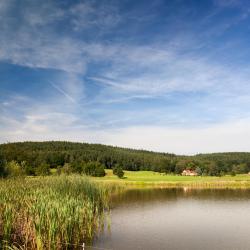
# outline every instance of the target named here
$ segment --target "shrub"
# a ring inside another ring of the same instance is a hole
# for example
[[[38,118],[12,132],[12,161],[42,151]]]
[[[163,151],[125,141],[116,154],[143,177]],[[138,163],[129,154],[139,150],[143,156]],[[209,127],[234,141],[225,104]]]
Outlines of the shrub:
[[[104,165],[99,162],[89,162],[85,164],[84,164],[83,168],[83,172],[84,174],[98,177],[102,177],[106,175],[105,174]]]
[[[41,176],[42,176],[50,175],[50,167],[47,163],[43,163],[37,167],[36,170],[36,175]]]
[[[124,173],[120,165],[118,165],[114,167],[113,170],[113,174],[119,176],[117,177],[122,178],[124,175]]]
[[[7,163],[6,170],[7,176],[11,177],[15,177],[22,176],[25,174],[25,169],[17,162],[15,161],[11,161]]]
[[[233,171],[231,171],[230,175],[232,176],[236,176],[236,173]]]
[[[75,161],[70,165],[71,167],[71,172],[74,173],[78,173],[80,174],[84,172],[85,167],[86,163],[82,161]],[[68,164],[69,166],[69,163],[64,164],[66,165]]]
[[[116,165],[113,169],[113,174],[116,175],[117,175],[117,173],[118,167]]]
[[[105,176],[105,172],[104,167],[101,163],[100,165],[96,167],[95,171],[94,176],[98,177],[102,177]]]
[[[200,176],[202,175],[202,171],[200,167],[196,167],[195,171],[199,177]]]
[[[33,167],[29,165],[25,165],[25,169],[24,167],[25,171],[25,174],[29,176],[35,176],[36,175],[36,171],[35,171],[34,167]]]
[[[71,164],[67,163],[65,163],[63,167],[59,166],[58,165],[57,172],[59,174],[64,174],[68,175],[74,172],[73,171]]]
[[[123,172],[122,168],[118,168],[117,172],[117,176],[120,178],[123,178],[124,174],[124,170]]]

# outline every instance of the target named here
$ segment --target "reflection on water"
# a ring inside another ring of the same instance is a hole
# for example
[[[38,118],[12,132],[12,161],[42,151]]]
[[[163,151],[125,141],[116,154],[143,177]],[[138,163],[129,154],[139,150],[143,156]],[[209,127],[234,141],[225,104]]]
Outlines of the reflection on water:
[[[111,221],[111,228],[110,233],[107,229],[94,243],[94,247],[119,250],[132,249],[160,249],[196,250],[217,249],[250,249],[250,190],[236,190],[224,189],[226,190],[178,189],[145,189],[129,190],[123,194],[116,197],[113,202],[112,206]]]

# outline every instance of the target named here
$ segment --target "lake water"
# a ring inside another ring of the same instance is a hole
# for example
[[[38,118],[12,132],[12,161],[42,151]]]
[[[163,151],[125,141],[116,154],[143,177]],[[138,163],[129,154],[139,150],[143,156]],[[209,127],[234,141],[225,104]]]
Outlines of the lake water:
[[[95,240],[93,249],[135,250],[139,249],[144,250],[165,250],[169,249],[188,250],[209,250],[214,249],[218,250],[223,249],[227,250],[250,249],[250,190],[201,190],[179,189],[142,189],[140,190],[130,190],[119,196],[114,200],[111,215],[111,226],[110,231],[106,230]]]

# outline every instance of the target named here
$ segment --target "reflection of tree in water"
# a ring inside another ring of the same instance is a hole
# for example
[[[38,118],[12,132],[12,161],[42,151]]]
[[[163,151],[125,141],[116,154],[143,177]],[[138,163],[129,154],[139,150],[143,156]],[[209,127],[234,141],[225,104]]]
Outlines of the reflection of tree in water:
[[[171,202],[176,201],[182,199],[205,200],[231,200],[235,201],[240,200],[246,200],[250,199],[250,189],[202,189],[180,188],[165,188],[161,189],[155,188],[146,188],[144,189],[132,189],[125,191],[125,192],[114,197],[112,207],[121,206],[127,204],[135,203],[140,204],[138,203],[159,202]]]

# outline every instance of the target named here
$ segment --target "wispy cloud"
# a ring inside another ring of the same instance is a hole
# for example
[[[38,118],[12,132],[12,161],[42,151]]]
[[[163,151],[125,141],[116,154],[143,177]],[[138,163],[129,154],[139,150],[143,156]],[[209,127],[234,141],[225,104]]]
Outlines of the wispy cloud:
[[[153,1],[145,6],[138,2],[127,4],[123,2],[89,1],[66,2],[36,1],[24,0],[18,9],[16,0],[0,1],[0,27],[1,31],[0,44],[0,91],[0,98],[1,126],[0,137],[1,141],[31,139],[58,139],[83,140],[164,151],[185,152],[192,153],[196,146],[205,151],[210,151],[213,144],[224,150],[231,149],[227,144],[220,144],[219,139],[227,141],[227,136],[235,139],[237,143],[237,149],[245,149],[249,144],[241,142],[236,137],[236,129],[242,130],[239,136],[242,140],[244,132],[248,137],[248,122],[250,100],[249,69],[248,22],[250,5],[243,1],[208,0],[205,5],[188,4],[184,1],[170,2],[166,5],[164,1]],[[194,138],[194,146],[189,150],[191,138]],[[226,129],[227,133],[222,134],[222,127]],[[204,139],[204,144],[199,140],[199,136]]]
[[[116,26],[121,20],[121,18],[115,5],[104,5],[101,3],[97,4],[96,2],[80,2],[70,8],[69,13],[72,17],[71,22],[75,31],[87,30],[85,29],[88,28],[98,28],[102,30],[106,28],[110,29],[111,28]]]
[[[67,93],[61,88],[52,82],[51,81],[51,86],[52,86],[63,95],[70,101],[73,103],[76,103],[76,100]]]

